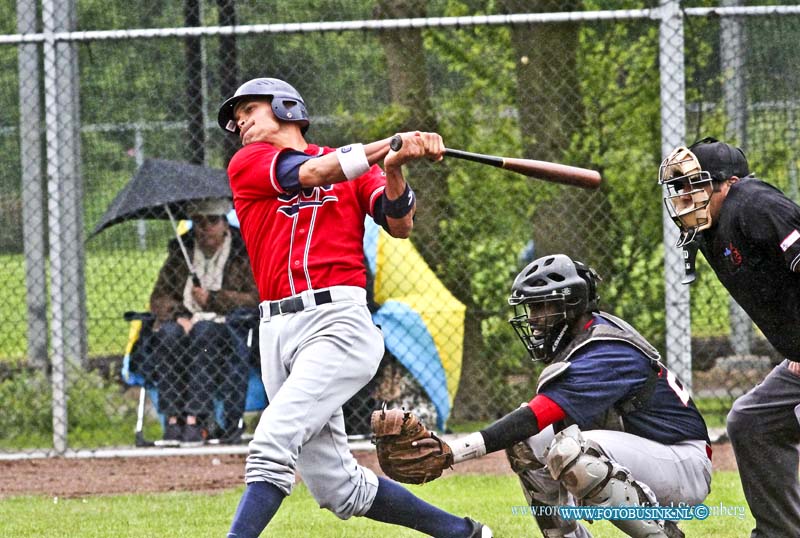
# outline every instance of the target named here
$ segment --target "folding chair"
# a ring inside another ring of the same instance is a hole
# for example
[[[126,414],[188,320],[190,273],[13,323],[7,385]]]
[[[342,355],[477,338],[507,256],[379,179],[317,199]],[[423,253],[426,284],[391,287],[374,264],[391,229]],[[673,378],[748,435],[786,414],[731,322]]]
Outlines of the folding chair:
[[[121,376],[126,385],[140,387],[135,434],[135,443],[136,447],[153,446],[179,446],[178,442],[161,440],[151,441],[146,439],[143,431],[146,400],[148,396],[157,413],[163,430],[167,418],[159,409],[159,392],[155,384],[148,381],[139,368],[143,346],[152,335],[155,318],[151,312],[125,312],[123,318],[130,323],[129,337],[122,365]],[[245,412],[258,412],[266,408],[268,402],[260,373],[260,368],[256,366],[258,354],[257,337],[258,315],[255,311],[251,314],[240,319],[248,328],[247,345],[256,361],[251,361],[248,373],[247,394],[245,400]],[[215,417],[218,423],[223,424],[223,401],[215,396],[214,401]],[[239,419],[241,428],[243,419]]]

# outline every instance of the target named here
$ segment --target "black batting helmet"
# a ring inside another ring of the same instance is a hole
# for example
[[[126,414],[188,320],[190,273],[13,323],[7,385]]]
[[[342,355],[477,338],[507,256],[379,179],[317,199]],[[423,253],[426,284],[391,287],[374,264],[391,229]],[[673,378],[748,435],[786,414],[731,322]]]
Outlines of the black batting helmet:
[[[509,304],[515,307],[515,316],[510,322],[533,359],[548,362],[569,342],[568,331],[570,323],[586,313],[598,310],[598,298],[596,287],[600,276],[591,268],[562,254],[543,257],[533,261],[522,270],[516,278],[512,286],[512,292],[508,300]]]
[[[257,78],[246,82],[237,89],[233,96],[226,100],[220,107],[218,115],[218,123],[222,129],[235,133],[239,130],[234,118],[234,110],[237,104],[242,100],[249,97],[271,97],[271,106],[276,117],[281,120],[300,123],[301,131],[304,135],[310,124],[309,118],[303,98],[295,88],[285,81],[274,78]]]

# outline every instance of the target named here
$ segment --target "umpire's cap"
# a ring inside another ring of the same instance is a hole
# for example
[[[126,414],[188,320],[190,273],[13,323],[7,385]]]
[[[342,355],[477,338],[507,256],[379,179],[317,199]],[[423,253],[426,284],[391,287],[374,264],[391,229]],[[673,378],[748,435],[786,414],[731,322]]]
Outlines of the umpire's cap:
[[[303,98],[295,88],[283,80],[272,78],[257,78],[246,82],[239,87],[234,94],[221,105],[218,115],[218,123],[222,129],[235,133],[239,130],[234,118],[234,110],[237,104],[242,100],[249,97],[270,97],[273,111],[277,118],[284,121],[298,122],[301,127],[301,131],[304,135],[310,124],[309,118]]]
[[[733,176],[741,178],[750,175],[749,166],[745,154],[741,149],[719,141],[711,137],[706,137],[696,142],[688,148],[697,158],[700,164],[701,170],[708,172],[713,180],[721,182],[726,180]]]

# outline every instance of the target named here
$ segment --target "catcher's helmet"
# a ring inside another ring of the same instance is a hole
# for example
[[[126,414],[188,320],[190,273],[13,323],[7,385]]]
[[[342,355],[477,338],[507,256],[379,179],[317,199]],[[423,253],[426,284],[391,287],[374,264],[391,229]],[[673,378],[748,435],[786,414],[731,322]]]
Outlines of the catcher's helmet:
[[[682,246],[693,241],[698,232],[711,227],[712,222],[708,207],[710,200],[709,186],[716,190],[719,184],[734,176],[743,177],[749,175],[749,166],[742,150],[707,136],[688,147],[677,147],[662,163],[659,170],[659,183],[667,187],[664,197],[664,202],[670,216],[681,232],[676,246]]]
[[[599,276],[592,268],[563,254],[542,257],[533,261],[522,270],[516,278],[512,286],[512,292],[508,300],[509,304],[515,307],[515,316],[510,322],[525,346],[533,360],[552,361],[556,355],[569,341],[568,333],[571,322],[577,319],[585,313],[597,310],[599,298],[596,289]]]
[[[297,122],[301,125],[301,131],[304,135],[310,124],[309,118],[303,98],[295,88],[283,80],[272,78],[257,78],[246,82],[239,87],[234,94],[221,105],[218,115],[218,123],[222,129],[235,133],[239,130],[234,118],[234,110],[237,104],[242,100],[249,97],[270,97],[272,109],[277,118],[284,121]]]

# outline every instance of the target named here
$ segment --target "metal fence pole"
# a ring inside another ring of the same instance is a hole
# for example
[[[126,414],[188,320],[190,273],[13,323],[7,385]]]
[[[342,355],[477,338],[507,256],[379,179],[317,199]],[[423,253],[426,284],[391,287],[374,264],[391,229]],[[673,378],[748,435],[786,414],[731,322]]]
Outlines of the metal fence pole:
[[[137,126],[134,131],[134,147],[133,149],[136,168],[140,168],[144,162],[144,139],[142,129]],[[139,219],[136,224],[137,233],[140,250],[144,251],[147,247],[147,230],[146,221],[143,219]]]
[[[77,96],[77,57],[75,44],[56,42],[54,32],[74,28],[74,3],[69,0],[42,0],[42,17],[45,37],[44,54],[45,122],[47,146],[47,176],[51,281],[52,337],[53,440],[56,453],[64,453],[67,448],[67,364],[79,365],[85,356],[86,346],[82,224],[82,189],[78,165],[79,147]]]
[[[686,128],[684,42],[684,30],[680,2],[676,0],[661,0],[660,5],[661,16],[659,38],[662,157],[666,157],[674,147],[684,144]],[[688,286],[682,285],[683,263],[681,250],[674,247],[678,233],[665,208],[662,208],[665,257],[666,358],[667,363],[683,382],[687,390],[691,391],[692,383],[690,296]]]
[[[47,321],[45,229],[41,139],[39,130],[41,114],[40,96],[40,53],[38,44],[20,44],[18,59],[19,81],[21,176],[21,189],[23,237],[23,246],[25,266],[27,319],[27,356],[29,365],[43,371],[47,365]],[[17,0],[17,29],[21,34],[38,32],[36,0]]]
[[[796,159],[791,159],[789,165],[789,186],[788,193],[791,198],[796,201],[800,200],[800,190],[798,187],[798,168]],[[798,147],[798,132],[795,126],[798,125],[796,111],[790,108],[788,112],[788,125],[792,126],[788,131],[788,144],[792,151],[796,151]]]
[[[720,21],[720,57],[723,82],[723,98],[727,121],[726,132],[729,143],[736,143],[747,149],[747,104],[745,70],[746,55],[745,36],[742,22],[736,17],[722,17]],[[730,298],[729,307],[730,331],[730,341],[734,354],[739,355],[750,354],[753,335],[753,324],[749,317],[733,298]],[[742,4],[741,0],[723,0],[722,5],[726,7],[734,7]]]

